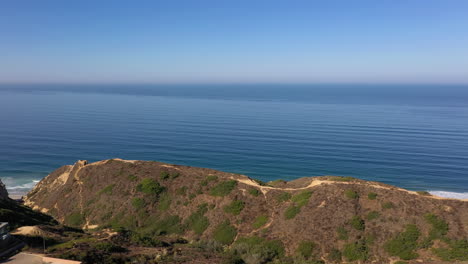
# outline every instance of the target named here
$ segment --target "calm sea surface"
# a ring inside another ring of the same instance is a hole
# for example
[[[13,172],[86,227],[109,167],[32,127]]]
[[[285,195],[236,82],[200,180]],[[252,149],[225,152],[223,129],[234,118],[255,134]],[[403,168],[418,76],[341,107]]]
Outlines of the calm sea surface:
[[[442,195],[468,197],[468,86],[360,85],[170,85],[166,86],[120,85],[92,86],[86,85],[0,85],[0,177],[11,193],[20,193],[28,190],[39,180],[58,167],[82,159],[93,161],[112,158],[151,160],[210,168],[244,174],[267,181],[277,179],[289,180],[305,176],[332,175],[350,176],[383,182],[414,190],[446,191]]]

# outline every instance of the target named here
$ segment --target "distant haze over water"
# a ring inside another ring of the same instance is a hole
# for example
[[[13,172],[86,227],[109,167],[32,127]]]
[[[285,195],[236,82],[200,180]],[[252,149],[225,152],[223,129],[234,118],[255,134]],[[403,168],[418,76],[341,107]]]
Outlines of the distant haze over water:
[[[0,177],[11,193],[25,192],[48,173],[62,165],[72,164],[79,159],[94,161],[112,158],[151,160],[210,168],[243,174],[266,181],[277,179],[289,180],[306,176],[333,175],[350,176],[383,182],[414,190],[429,190],[445,196],[468,198],[468,86],[460,85],[282,85],[98,85],[5,85],[0,85]]]

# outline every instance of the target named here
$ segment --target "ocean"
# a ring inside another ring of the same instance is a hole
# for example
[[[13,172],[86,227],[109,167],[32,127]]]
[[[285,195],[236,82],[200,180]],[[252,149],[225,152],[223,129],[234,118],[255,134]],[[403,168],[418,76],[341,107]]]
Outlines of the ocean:
[[[324,84],[304,85],[270,84],[244,85],[240,84],[220,85],[211,84],[203,85],[63,85],[1,84],[0,89],[0,177],[11,194],[23,194],[32,188],[34,184],[58,167],[84,159],[91,162],[111,158],[150,160],[216,169],[224,171],[243,174],[266,181],[278,179],[290,180],[307,176],[333,175],[348,176],[387,183],[412,190],[425,190],[447,197],[468,198],[468,85],[422,85]]]

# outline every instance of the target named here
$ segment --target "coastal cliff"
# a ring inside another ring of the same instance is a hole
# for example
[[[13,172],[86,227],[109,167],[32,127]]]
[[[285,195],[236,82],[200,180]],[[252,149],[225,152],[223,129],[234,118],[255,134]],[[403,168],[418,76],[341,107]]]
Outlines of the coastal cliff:
[[[269,263],[342,263],[346,262],[367,263],[422,263],[453,263],[459,260],[468,260],[468,201],[436,197],[424,192],[413,192],[385,184],[346,177],[327,176],[303,178],[288,182],[279,180],[267,183],[251,179],[247,176],[213,170],[148,161],[130,161],[112,159],[91,163],[82,161],[59,168],[43,179],[26,197],[25,204],[33,209],[51,215],[62,224],[95,232],[109,230],[126,242],[113,241],[122,247],[127,247],[127,255],[141,254],[141,247],[156,248],[172,247],[158,256],[158,262],[140,262],[145,263],[227,263]],[[197,255],[185,261],[173,262],[175,251],[179,257],[184,256],[183,250],[176,251],[177,244],[204,245],[205,256]]]

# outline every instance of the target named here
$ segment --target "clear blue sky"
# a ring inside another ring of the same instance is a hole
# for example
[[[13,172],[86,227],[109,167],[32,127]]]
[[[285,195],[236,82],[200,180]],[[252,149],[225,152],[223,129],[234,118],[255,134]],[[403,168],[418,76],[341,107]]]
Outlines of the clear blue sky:
[[[0,3],[0,82],[123,83],[133,82],[144,83],[233,83],[303,83],[326,82],[468,83],[468,0],[396,0],[342,1],[324,0],[293,1],[218,0],[116,1],[13,0]]]

